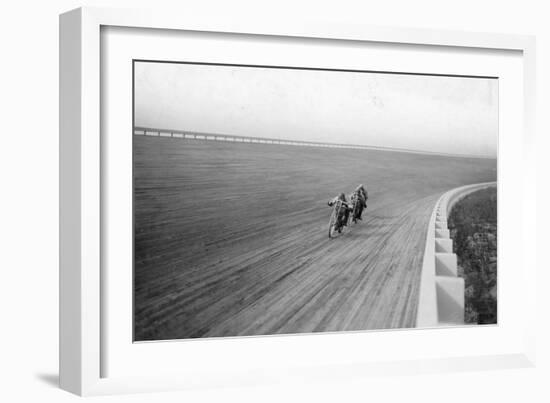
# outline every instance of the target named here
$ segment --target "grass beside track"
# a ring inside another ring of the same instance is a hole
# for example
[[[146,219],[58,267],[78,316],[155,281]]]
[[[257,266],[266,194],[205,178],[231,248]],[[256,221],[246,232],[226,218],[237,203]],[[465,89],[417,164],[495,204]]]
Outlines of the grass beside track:
[[[474,192],[463,199],[454,206],[449,218],[449,226],[453,240],[454,248],[458,258],[458,274],[465,279],[465,322],[471,324],[497,324],[497,189],[493,187]]]

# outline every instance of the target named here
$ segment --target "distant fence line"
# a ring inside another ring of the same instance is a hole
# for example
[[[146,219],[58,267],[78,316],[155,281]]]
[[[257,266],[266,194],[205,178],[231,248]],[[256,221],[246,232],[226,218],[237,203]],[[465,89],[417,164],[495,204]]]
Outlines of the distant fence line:
[[[463,155],[459,154],[443,153],[415,150],[397,148],[372,146],[352,144],[305,141],[284,139],[219,134],[197,132],[134,126],[134,135],[188,139],[235,142],[283,145],[306,146],[332,148],[341,148],[400,152],[464,158],[490,158],[492,157]]]
[[[162,129],[138,127],[134,127],[134,135],[177,138],[203,140],[225,141],[232,142],[255,143],[269,144],[286,145],[310,146],[321,147],[345,148],[366,149],[376,149],[376,147],[348,144],[328,143],[270,138],[243,136],[194,132]],[[386,150],[386,148],[378,148],[382,150]]]

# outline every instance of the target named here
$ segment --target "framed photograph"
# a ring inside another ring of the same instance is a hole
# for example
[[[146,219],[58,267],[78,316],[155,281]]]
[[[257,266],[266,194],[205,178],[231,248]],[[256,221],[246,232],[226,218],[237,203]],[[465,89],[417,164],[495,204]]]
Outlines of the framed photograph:
[[[528,235],[535,230],[533,160],[534,39],[528,36],[353,26],[314,22],[216,21],[151,12],[84,8],[60,16],[60,383],[65,390],[84,395],[257,384],[301,379],[330,380],[344,377],[531,366],[534,362],[534,296],[536,265]]]

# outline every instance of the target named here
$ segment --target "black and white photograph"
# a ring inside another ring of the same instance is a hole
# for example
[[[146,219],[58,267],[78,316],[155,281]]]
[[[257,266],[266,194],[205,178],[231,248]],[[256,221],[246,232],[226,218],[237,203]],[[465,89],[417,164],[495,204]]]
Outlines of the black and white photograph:
[[[215,64],[153,60],[133,60],[133,252],[134,342],[223,337],[253,336],[497,324],[497,156],[499,125],[499,78],[293,67]],[[431,300],[425,298],[424,289],[435,289]],[[421,316],[427,311],[436,313],[427,321]]]

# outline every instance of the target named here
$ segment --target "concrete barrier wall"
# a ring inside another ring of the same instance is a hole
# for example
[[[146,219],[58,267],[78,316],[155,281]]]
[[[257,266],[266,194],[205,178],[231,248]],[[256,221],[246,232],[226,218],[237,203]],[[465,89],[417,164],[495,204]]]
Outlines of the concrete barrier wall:
[[[447,219],[455,204],[470,193],[489,187],[496,186],[496,181],[459,187],[451,190],[442,195],[436,204],[432,213],[427,231],[425,251],[423,261],[418,309],[417,314],[416,327],[452,326],[464,324],[464,279],[457,276],[457,256],[453,252],[453,244],[447,224]]]

